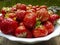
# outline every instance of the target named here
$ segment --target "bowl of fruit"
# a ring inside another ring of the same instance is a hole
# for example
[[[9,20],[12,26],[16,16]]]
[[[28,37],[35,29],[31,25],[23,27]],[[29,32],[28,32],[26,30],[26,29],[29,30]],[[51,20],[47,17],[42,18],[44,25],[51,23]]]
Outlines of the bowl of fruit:
[[[58,14],[54,13],[54,10],[52,10],[45,5],[38,6],[38,5],[35,6],[31,5],[27,5],[19,3],[17,3],[17,4],[11,7],[3,7],[1,11],[0,18],[0,36],[4,37],[12,41],[25,42],[29,43],[41,41],[45,41],[57,36],[60,34],[60,16]]]

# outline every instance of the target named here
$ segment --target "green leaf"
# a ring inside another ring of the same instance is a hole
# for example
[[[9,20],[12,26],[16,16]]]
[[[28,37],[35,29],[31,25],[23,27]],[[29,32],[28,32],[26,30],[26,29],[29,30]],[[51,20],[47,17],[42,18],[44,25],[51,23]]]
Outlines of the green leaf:
[[[41,22],[39,18],[36,18],[36,23],[35,27],[39,26],[40,24],[41,26]]]
[[[36,26],[40,25],[41,23],[39,20],[37,23],[36,21]]]

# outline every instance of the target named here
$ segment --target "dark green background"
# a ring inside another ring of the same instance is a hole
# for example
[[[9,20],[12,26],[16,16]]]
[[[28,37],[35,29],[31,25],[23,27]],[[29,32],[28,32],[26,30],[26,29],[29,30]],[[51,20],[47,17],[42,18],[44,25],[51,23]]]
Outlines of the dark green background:
[[[9,6],[13,5],[17,3],[22,3],[35,5],[44,5],[44,4],[48,6],[50,6],[55,5],[60,6],[60,0],[0,0],[0,9],[4,6]]]

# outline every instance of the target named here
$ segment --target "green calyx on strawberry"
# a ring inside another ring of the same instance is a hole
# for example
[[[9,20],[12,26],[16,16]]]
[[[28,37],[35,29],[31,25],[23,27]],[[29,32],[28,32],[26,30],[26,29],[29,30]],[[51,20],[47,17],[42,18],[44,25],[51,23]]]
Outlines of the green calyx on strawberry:
[[[36,25],[34,26],[39,27],[37,26],[41,25],[41,20],[40,22],[39,18],[36,18]]]

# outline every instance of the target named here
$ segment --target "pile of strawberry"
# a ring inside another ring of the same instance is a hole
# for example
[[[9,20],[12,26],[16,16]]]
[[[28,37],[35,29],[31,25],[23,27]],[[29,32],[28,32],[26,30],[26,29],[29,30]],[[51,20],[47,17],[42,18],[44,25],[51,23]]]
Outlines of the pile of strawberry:
[[[0,27],[1,31],[5,34],[12,35],[17,37],[28,38],[34,38],[46,36],[54,31],[55,23],[57,20],[58,18],[59,20],[60,16],[58,14],[54,14],[53,12],[48,10],[47,8],[48,7],[44,5],[40,6],[36,5],[37,6],[28,5],[17,3],[17,4],[11,7],[3,7],[1,11],[2,15],[0,17]]]

